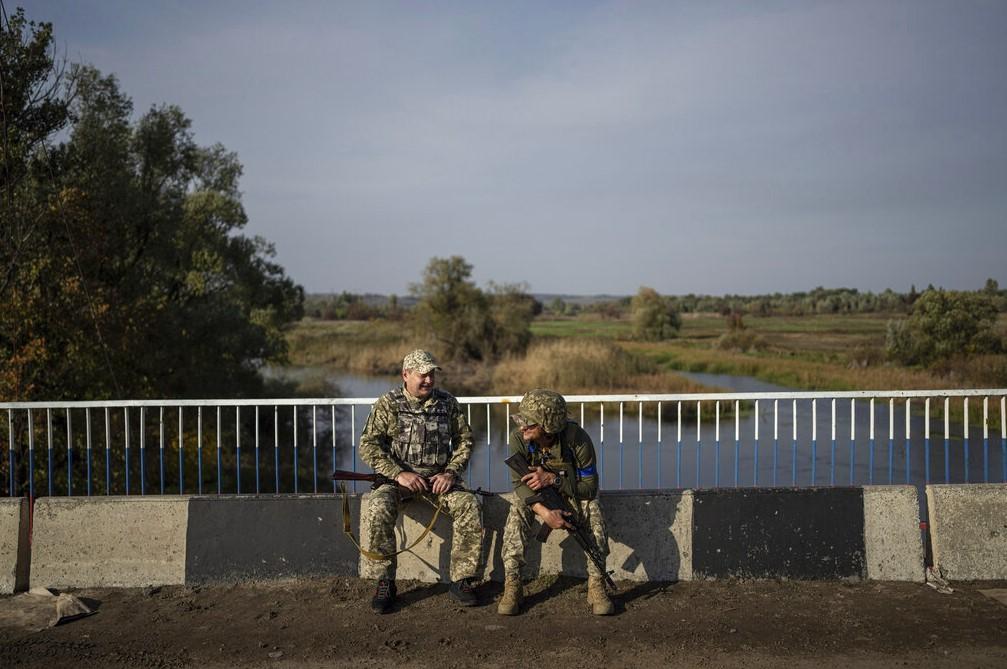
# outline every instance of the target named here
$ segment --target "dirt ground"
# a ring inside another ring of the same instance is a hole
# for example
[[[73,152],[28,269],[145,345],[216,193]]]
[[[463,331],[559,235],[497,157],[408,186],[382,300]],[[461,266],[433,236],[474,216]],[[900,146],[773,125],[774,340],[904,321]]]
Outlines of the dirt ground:
[[[1007,667],[1007,606],[978,592],[982,589],[1007,587],[1007,582],[956,584],[954,594],[940,594],[923,584],[747,581],[687,582],[672,584],[620,583],[616,616],[602,618],[589,615],[584,582],[565,578],[543,578],[531,584],[524,614],[503,618],[494,611],[500,584],[481,585],[479,607],[459,608],[447,595],[446,586],[401,581],[399,601],[393,613],[378,616],[368,609],[373,584],[356,579],[336,578],[219,586],[81,590],[72,593],[98,607],[95,615],[42,631],[0,626],[0,667],[384,667],[597,667],[650,666],[695,667],[842,667],[854,666]]]

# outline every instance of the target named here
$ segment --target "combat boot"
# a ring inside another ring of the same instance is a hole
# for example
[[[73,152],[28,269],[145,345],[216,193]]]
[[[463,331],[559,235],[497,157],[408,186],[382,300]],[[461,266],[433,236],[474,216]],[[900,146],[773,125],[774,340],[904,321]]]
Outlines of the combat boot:
[[[614,605],[608,595],[603,578],[596,576],[590,576],[588,580],[588,588],[587,599],[592,608],[593,615],[612,615],[614,612]]]
[[[514,576],[507,576],[505,580],[504,589],[498,604],[498,614],[503,615],[515,615],[520,612],[520,608],[523,598],[523,586],[520,577]]]

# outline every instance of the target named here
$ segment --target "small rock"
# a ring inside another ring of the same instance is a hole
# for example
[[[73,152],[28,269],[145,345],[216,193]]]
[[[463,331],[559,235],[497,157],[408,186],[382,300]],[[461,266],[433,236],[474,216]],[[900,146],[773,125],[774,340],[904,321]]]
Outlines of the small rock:
[[[268,653],[268,657],[272,659],[277,659],[281,658],[284,654],[283,651],[275,651]]]

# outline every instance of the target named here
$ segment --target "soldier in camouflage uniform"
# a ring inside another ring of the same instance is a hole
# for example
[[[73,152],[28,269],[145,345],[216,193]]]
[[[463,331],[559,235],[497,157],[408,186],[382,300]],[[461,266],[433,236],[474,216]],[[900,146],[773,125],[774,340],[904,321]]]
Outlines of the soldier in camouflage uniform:
[[[378,474],[391,481],[377,486],[370,495],[367,508],[370,550],[391,557],[376,562],[378,581],[372,608],[379,613],[389,612],[395,599],[396,545],[394,528],[403,503],[413,498],[423,498],[436,507],[439,500],[453,521],[450,575],[452,583],[448,592],[463,605],[471,606],[477,603],[472,580],[478,573],[482,536],[481,509],[474,495],[462,487],[462,475],[469,461],[473,444],[471,430],[456,399],[450,394],[435,387],[437,364],[428,351],[416,350],[404,357],[402,369],[403,386],[384,394],[374,405],[361,435],[359,448],[361,459]]]
[[[505,572],[505,588],[498,605],[498,614],[514,615],[519,612],[523,594],[521,570],[526,561],[524,556],[533,514],[553,529],[569,528],[569,512],[548,509],[538,502],[528,506],[525,500],[546,486],[555,486],[578,513],[576,523],[588,525],[602,555],[608,555],[607,533],[597,497],[598,481],[593,442],[587,433],[573,421],[568,420],[566,402],[562,396],[550,390],[536,389],[525,394],[513,419],[518,427],[510,435],[510,453],[524,453],[532,467],[528,474],[521,476],[511,471],[512,482],[517,499],[512,505],[506,521],[502,543],[502,555]],[[595,615],[611,615],[615,607],[607,594],[601,571],[588,559],[588,601]]]

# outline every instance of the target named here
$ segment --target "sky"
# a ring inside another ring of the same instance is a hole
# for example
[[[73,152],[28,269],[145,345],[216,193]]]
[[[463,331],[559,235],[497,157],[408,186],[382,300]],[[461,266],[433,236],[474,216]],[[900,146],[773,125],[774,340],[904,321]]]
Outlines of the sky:
[[[487,2],[273,2],[85,0],[3,0],[6,8],[23,5],[31,19],[53,22],[57,45],[71,59],[116,75],[139,115],[153,105],[176,104],[192,119],[197,143],[221,143],[239,155],[248,233],[274,242],[279,263],[309,292],[407,293],[431,257],[464,256],[477,283],[523,283],[535,293],[632,294],[643,284],[666,294],[754,294],[811,290],[815,286],[908,291],[911,285],[979,290],[989,276],[1007,286],[1007,4],[994,0],[823,2],[544,2],[540,0]]]

